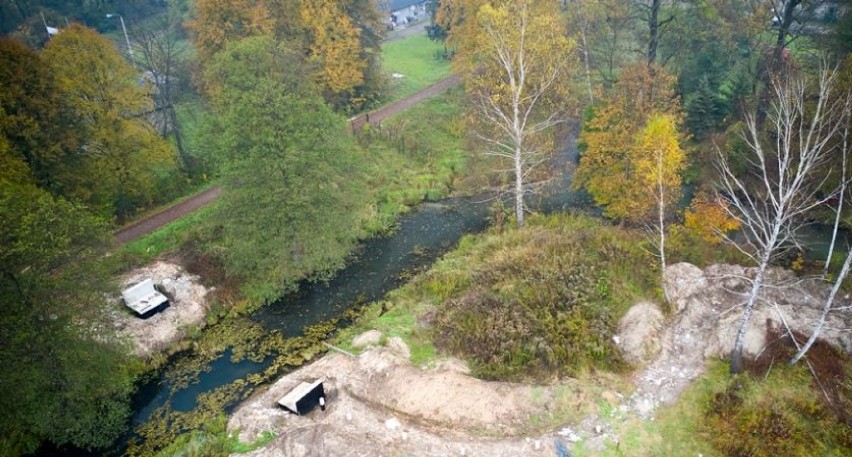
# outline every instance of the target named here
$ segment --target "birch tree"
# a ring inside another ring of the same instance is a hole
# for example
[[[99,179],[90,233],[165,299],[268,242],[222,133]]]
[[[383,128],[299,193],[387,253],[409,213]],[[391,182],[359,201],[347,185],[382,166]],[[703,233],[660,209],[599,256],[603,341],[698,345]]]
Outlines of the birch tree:
[[[646,198],[654,202],[656,222],[654,228],[655,233],[658,237],[658,254],[661,264],[661,274],[665,276],[666,262],[665,249],[666,237],[665,224],[670,204],[679,198],[681,191],[681,176],[686,164],[686,155],[679,145],[676,118],[672,115],[654,115],[649,120],[646,126],[640,133],[636,141],[637,145],[636,151],[638,156],[636,162],[637,173],[645,183],[645,193],[652,194]]]
[[[850,147],[849,136],[849,114],[847,111],[847,123],[843,130],[840,153],[842,156],[841,175],[838,196],[838,202],[836,210],[835,219],[833,225],[832,235],[823,271],[824,276],[828,274],[836,243],[838,231],[840,225],[843,209],[844,200],[846,197],[846,190],[848,182],[847,174],[847,169],[848,155]]]
[[[849,108],[848,98],[838,97],[835,90],[837,73],[824,68],[818,76],[817,93],[810,97],[804,79],[789,75],[772,81],[771,89],[773,97],[767,113],[765,125],[769,131],[767,136],[762,132],[754,113],[747,117],[744,138],[749,148],[750,177],[740,177],[735,174],[726,156],[720,152],[718,158],[721,196],[728,201],[730,214],[740,224],[746,245],[734,244],[757,264],[757,269],[744,309],[731,357],[730,373],[742,372],[742,350],[749,321],[765,279],[766,270],[772,261],[789,246],[797,244],[797,230],[805,224],[804,215],[833,196],[821,194],[820,189],[827,176],[826,164],[836,143],[831,141],[841,127],[841,122]]]
[[[474,17],[468,17],[466,21],[474,21],[470,27],[451,28],[451,36],[459,45],[462,56],[460,67],[464,71],[466,88],[473,100],[479,123],[478,134],[488,146],[486,154],[511,161],[514,178],[515,215],[518,227],[523,226],[525,207],[524,198],[527,179],[533,169],[544,160],[548,150],[547,133],[559,122],[568,93],[566,80],[571,65],[576,59],[574,42],[564,35],[556,3],[545,0],[501,0],[480,5]]]

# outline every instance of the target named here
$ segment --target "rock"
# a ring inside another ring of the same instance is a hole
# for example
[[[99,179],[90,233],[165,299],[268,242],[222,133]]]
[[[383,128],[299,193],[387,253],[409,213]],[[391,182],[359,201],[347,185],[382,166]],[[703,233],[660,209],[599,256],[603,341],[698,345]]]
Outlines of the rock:
[[[575,443],[581,440],[581,437],[574,432],[571,428],[565,427],[560,430],[556,433],[563,437],[570,442]]]
[[[620,342],[619,347],[624,358],[629,363],[639,365],[652,360],[661,351],[660,336],[664,326],[664,316],[657,306],[651,303],[644,302],[635,305],[629,309],[619,323],[619,330],[617,338]]]
[[[410,350],[405,342],[399,337],[392,337],[387,339],[387,347],[395,354],[405,359],[410,359]]]
[[[360,348],[373,345],[377,345],[381,339],[382,333],[376,330],[370,330],[361,334],[354,338],[352,343],[354,347]]]
[[[395,430],[400,428],[401,427],[401,423],[397,418],[393,417],[385,421],[385,427],[390,430]]]
[[[690,321],[691,325],[683,325],[684,329],[695,328],[702,330],[694,339],[688,331],[675,336],[680,348],[700,348],[705,357],[728,357],[733,347],[742,317],[742,308],[733,309],[742,304],[747,298],[756,269],[733,265],[713,265],[703,271],[689,264],[679,263],[667,268],[665,281],[666,293],[678,311],[673,325],[679,326],[683,321]],[[772,286],[762,288],[760,299],[753,311],[745,337],[743,353],[747,356],[755,356],[766,348],[768,332],[786,332],[779,313],[780,309],[792,331],[809,336],[819,316],[830,285],[815,279],[797,281],[794,286],[779,288],[778,284],[792,283],[793,276],[791,272],[779,269],[769,269],[766,273],[766,284]],[[852,353],[852,332],[841,330],[852,327],[852,317],[847,313],[830,313],[820,339],[847,353]]]
[[[678,263],[668,266],[666,269],[664,283],[664,291],[667,298],[670,302],[676,306],[676,312],[682,311],[686,298],[701,292],[706,289],[707,283],[702,270],[696,266],[686,263]]]

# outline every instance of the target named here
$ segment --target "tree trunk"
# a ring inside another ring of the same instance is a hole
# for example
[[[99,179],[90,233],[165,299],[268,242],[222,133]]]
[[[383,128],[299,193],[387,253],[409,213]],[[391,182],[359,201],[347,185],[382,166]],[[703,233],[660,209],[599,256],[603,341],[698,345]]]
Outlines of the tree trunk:
[[[847,254],[846,259],[829,295],[824,306],[823,311],[812,334],[806,343],[802,346],[794,357],[790,360],[789,364],[795,364],[805,355],[817,339],[823,328],[828,314],[832,308],[837,294],[844,280],[848,274],[852,263],[852,248]]]
[[[769,256],[765,253],[761,258],[748,300],[745,306],[742,319],[731,355],[730,374],[737,374],[743,372],[742,359],[742,354],[745,337],[752,312],[757,300],[763,282],[765,271],[769,262]]]
[[[664,291],[666,301],[670,301],[668,295],[665,291],[665,272],[666,268],[665,245],[665,228],[664,224],[665,218],[665,192],[663,180],[663,160],[662,153],[658,152],[658,216],[659,234],[660,238],[659,243],[659,253],[661,261],[661,285]]]
[[[652,0],[650,15],[648,23],[649,27],[649,38],[647,54],[647,62],[649,66],[653,65],[655,62],[657,54],[657,49],[659,41],[659,12],[661,4],[661,0]]]
[[[581,36],[583,57],[587,83],[587,87],[590,103],[594,103],[593,87],[592,82],[590,67],[589,51],[588,47],[586,30],[588,27],[588,23],[584,15],[582,17]]]
[[[839,195],[838,206],[833,228],[832,236],[824,268],[823,275],[827,276],[836,243],[837,235],[842,213],[843,203],[846,194],[847,176],[847,151],[848,145],[847,141],[848,137],[848,128],[844,129],[843,140],[843,148],[841,152],[843,154],[842,161],[842,168],[841,185]]]
[[[522,151],[520,147],[516,146],[514,163],[515,173],[515,208],[517,227],[523,227],[524,223],[524,194],[523,179],[522,156]]]
[[[800,4],[802,0],[788,0],[785,2],[780,21],[779,28],[775,46],[772,57],[772,65],[774,66],[780,63],[782,52],[786,44],[786,39],[794,19],[794,12],[796,7]]]

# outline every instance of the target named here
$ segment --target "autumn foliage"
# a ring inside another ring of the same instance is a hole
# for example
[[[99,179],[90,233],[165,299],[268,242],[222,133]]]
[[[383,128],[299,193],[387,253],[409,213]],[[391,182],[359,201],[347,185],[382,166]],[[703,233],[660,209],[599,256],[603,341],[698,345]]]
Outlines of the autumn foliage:
[[[738,221],[730,217],[726,201],[705,193],[699,193],[693,200],[690,206],[684,213],[684,226],[692,233],[698,236],[705,241],[712,244],[717,244],[721,242],[725,233],[738,229],[740,225]]]
[[[593,115],[585,124],[579,140],[585,147],[575,178],[575,187],[585,187],[597,204],[603,206],[605,215],[612,218],[632,222],[644,222],[655,206],[653,187],[658,179],[649,180],[648,170],[657,166],[648,164],[660,147],[665,149],[663,168],[668,169],[667,185],[674,185],[673,178],[682,171],[684,158],[681,149],[676,146],[679,135],[676,125],[680,122],[679,104],[674,91],[675,78],[659,67],[651,71],[646,64],[637,64],[623,71],[620,79],[599,105],[593,108]],[[653,124],[648,120],[660,115],[666,121]]]
[[[378,65],[378,60],[370,57],[378,51],[378,42],[375,38],[381,28],[377,14],[367,0],[324,1],[317,0],[198,0],[195,6],[195,19],[188,24],[194,35],[194,40],[201,66],[207,66],[215,54],[225,49],[228,44],[253,36],[269,36],[304,55],[303,63],[311,70],[311,78],[330,99],[351,94],[364,84],[367,75],[375,73],[368,70],[369,65]],[[207,81],[202,82],[208,90],[217,88],[217,81]]]

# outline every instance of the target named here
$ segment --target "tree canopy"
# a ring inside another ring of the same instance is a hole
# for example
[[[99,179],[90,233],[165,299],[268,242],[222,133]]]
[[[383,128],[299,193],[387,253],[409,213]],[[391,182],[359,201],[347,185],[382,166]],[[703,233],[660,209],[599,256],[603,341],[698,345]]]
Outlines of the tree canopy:
[[[103,321],[106,293],[113,290],[102,259],[102,249],[108,240],[105,221],[94,216],[82,206],[51,195],[35,186],[15,184],[0,180],[0,299],[3,311],[0,315],[0,388],[0,407],[4,412],[0,418],[0,454],[9,455],[33,451],[44,439],[59,445],[71,444],[85,449],[109,445],[125,428],[125,421],[129,413],[129,396],[133,387],[123,348],[111,335],[110,326]]]
[[[649,159],[647,146],[649,141],[676,141],[671,136],[670,122],[679,120],[678,103],[674,90],[674,78],[658,67],[653,73],[644,62],[625,70],[611,92],[597,106],[593,107],[591,118],[586,121],[580,136],[580,141],[584,148],[576,174],[575,186],[586,188],[598,205],[604,206],[604,214],[612,218],[634,222],[644,222],[655,205],[652,199],[642,197],[653,195],[655,179],[649,182],[642,169],[643,163]],[[640,133],[648,127],[649,118],[656,115],[667,115],[667,137],[656,138]]]
[[[246,279],[248,288],[263,286],[273,289],[249,290],[252,299],[275,299],[296,280],[320,275],[338,269],[360,233],[361,219],[368,195],[359,171],[361,151],[351,139],[344,119],[331,111],[311,85],[298,78],[299,56],[266,37],[254,37],[232,44],[215,58],[211,68],[223,84],[216,97],[217,114],[212,141],[225,160],[223,175],[224,191],[217,218],[221,225],[221,239],[213,243],[221,247],[226,269],[232,274]],[[233,66],[229,63],[235,59],[254,64]]]

